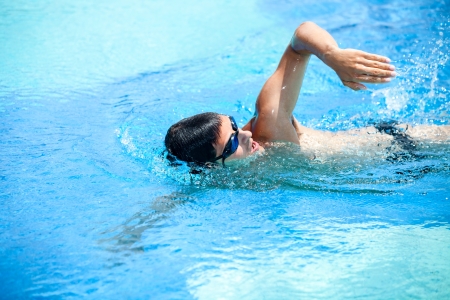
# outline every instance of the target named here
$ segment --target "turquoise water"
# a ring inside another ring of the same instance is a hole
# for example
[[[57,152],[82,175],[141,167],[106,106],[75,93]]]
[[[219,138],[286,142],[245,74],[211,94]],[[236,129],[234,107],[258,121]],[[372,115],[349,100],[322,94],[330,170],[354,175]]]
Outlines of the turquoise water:
[[[419,149],[422,157],[393,164],[383,158],[359,154],[313,163],[298,151],[286,145],[275,148],[266,155],[240,167],[212,170],[199,175],[189,174],[187,166],[169,167],[161,155],[166,128],[181,118],[207,110],[233,115],[242,126],[253,114],[253,103],[262,85],[274,69],[297,24],[310,19],[330,31],[342,47],[358,48],[391,57],[400,75],[390,85],[370,86],[368,91],[358,93],[342,88],[336,76],[316,59],[312,59],[295,115],[302,123],[315,128],[333,130],[358,128],[373,120],[394,119],[410,123],[449,124],[450,83],[449,52],[450,3],[446,1],[355,1],[349,4],[338,1],[199,1],[195,3],[153,1],[148,3],[117,1],[78,1],[14,1],[0,6],[0,261],[0,293],[4,299],[32,298],[271,299],[289,298],[442,299],[450,297],[450,230],[449,145],[429,144]]]

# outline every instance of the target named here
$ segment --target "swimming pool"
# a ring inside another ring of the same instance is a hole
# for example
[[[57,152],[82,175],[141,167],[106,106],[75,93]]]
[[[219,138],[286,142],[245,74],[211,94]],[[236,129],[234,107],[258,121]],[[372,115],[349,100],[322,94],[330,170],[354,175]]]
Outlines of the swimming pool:
[[[3,298],[89,298],[214,299],[346,298],[389,299],[408,298],[441,299],[450,297],[450,202],[448,146],[436,145],[422,151],[425,157],[395,163],[362,155],[313,164],[287,145],[239,169],[230,168],[199,175],[189,174],[186,167],[170,168],[161,156],[163,138],[168,127],[180,118],[210,110],[233,115],[241,125],[253,115],[253,102],[266,78],[272,73],[296,25],[310,19],[330,31],[342,47],[353,47],[391,57],[400,76],[387,86],[371,86],[368,91],[356,93],[341,87],[337,78],[316,59],[312,58],[295,116],[306,125],[322,129],[338,130],[360,127],[373,120],[392,119],[413,123],[449,124],[450,69],[448,65],[450,13],[450,1],[355,1],[348,3],[337,1],[244,1],[153,2],[102,1],[45,1],[36,2],[16,1],[2,5],[0,23],[0,201],[0,292]]]

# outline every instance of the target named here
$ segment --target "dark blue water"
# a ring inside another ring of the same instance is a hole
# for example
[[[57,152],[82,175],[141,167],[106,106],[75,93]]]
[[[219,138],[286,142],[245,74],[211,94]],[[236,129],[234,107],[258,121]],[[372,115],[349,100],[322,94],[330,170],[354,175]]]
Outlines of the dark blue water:
[[[420,159],[408,159],[397,163],[364,154],[314,162],[286,144],[262,157],[233,168],[210,170],[198,175],[190,174],[188,166],[170,167],[161,154],[166,129],[181,118],[207,110],[233,115],[242,126],[254,113],[253,103],[263,83],[274,70],[297,24],[310,19],[330,31],[341,47],[357,48],[391,57],[400,75],[388,85],[370,86],[368,91],[355,93],[342,87],[336,75],[315,58],[311,60],[295,116],[305,125],[324,130],[342,130],[366,126],[371,120],[392,119],[414,124],[449,124],[450,49],[450,3],[446,1],[356,1],[346,3],[338,1],[222,1],[131,3],[117,0],[95,2],[44,1],[4,3],[0,8],[0,299],[32,298],[271,299],[289,298],[440,299],[450,298],[450,160],[448,144],[427,144],[420,149]]]

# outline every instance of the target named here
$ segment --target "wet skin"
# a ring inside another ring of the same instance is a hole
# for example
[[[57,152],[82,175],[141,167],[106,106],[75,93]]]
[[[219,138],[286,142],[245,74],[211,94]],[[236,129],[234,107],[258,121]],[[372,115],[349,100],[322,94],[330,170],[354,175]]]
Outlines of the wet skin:
[[[229,157],[224,161],[229,161],[238,159],[242,159],[247,157],[258,152],[263,151],[263,147],[260,146],[257,142],[253,140],[251,131],[239,128],[238,131],[239,131],[238,135],[239,145],[236,151]],[[217,142],[213,145],[216,150],[217,157],[222,155],[223,151],[231,136],[235,132],[232,128],[231,122],[228,116],[221,115],[222,122],[220,127],[219,136]]]
[[[389,59],[384,57],[356,50],[346,49],[340,49],[330,34],[312,22],[305,22],[298,27],[279,64],[273,75],[266,81],[255,103],[255,116],[239,132],[238,136],[239,142],[239,147],[227,160],[239,159],[247,157],[261,150],[260,143],[264,145],[272,142],[283,141],[301,145],[301,137],[305,134],[314,135],[315,131],[300,125],[295,119],[292,114],[297,102],[310,56],[315,55],[334,70],[346,86],[355,90],[366,88],[361,82],[380,83],[387,82],[396,75],[393,71],[394,67],[388,64]],[[222,116],[222,123],[217,141],[214,146],[216,150],[216,157],[220,156],[234,131],[227,116]]]
[[[259,143],[265,146],[278,141],[290,142],[299,145],[303,151],[314,153],[345,153],[348,149],[385,147],[390,144],[392,137],[378,132],[372,128],[366,128],[345,132],[325,132],[306,127],[299,124],[292,114],[298,100],[309,60],[311,55],[315,55],[334,71],[345,86],[355,91],[367,88],[363,83],[386,83],[396,76],[395,68],[387,57],[352,49],[341,49],[330,34],[312,22],[304,22],[297,28],[291,41],[281,59],[277,68],[264,85],[255,103],[255,116],[238,132],[239,148],[226,161],[244,158],[264,150]],[[442,126],[438,129],[425,126],[416,128],[410,127],[406,132],[410,137],[419,141],[433,140],[446,141],[450,139],[450,126]],[[217,140],[214,146],[217,153],[216,157],[220,156],[234,131],[228,116],[221,116],[222,122]]]

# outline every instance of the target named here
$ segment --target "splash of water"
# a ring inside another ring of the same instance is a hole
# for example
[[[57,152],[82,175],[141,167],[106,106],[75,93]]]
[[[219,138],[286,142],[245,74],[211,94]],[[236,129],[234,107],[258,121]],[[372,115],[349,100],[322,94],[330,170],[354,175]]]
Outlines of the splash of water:
[[[404,54],[403,58],[393,62],[397,67],[396,71],[398,75],[397,79],[389,86],[385,88],[373,91],[371,95],[373,101],[380,103],[377,114],[384,118],[393,118],[407,121],[413,119],[418,122],[423,123],[432,123],[443,124],[448,123],[449,119],[446,110],[449,101],[448,96],[448,81],[443,79],[441,73],[445,71],[447,67],[446,65],[449,59],[450,43],[450,38],[443,37],[443,30],[449,31],[450,27],[447,23],[443,23],[440,28],[439,37],[434,37],[427,41],[422,41],[416,40],[415,45],[411,52],[416,54]]]

